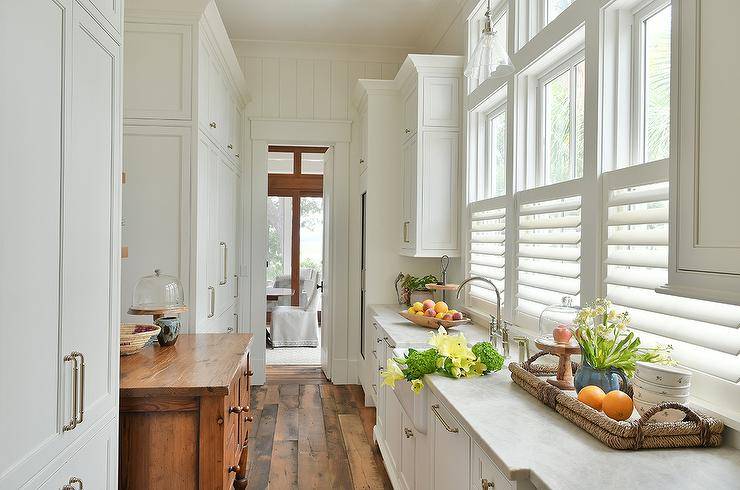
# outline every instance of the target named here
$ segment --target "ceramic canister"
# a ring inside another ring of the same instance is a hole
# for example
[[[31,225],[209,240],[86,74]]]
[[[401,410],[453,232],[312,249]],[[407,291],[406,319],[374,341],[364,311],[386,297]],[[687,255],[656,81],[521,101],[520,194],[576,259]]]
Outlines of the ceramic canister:
[[[163,317],[156,320],[155,322],[161,329],[160,333],[157,336],[158,341],[161,346],[169,346],[174,345],[178,337],[180,328],[180,321],[178,317]]]

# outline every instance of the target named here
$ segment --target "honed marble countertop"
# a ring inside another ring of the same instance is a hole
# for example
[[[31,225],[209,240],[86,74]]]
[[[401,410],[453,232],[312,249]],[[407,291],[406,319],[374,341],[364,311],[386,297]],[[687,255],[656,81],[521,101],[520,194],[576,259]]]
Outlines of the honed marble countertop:
[[[496,373],[478,378],[457,380],[435,375],[425,377],[425,384],[448,408],[468,434],[506,475],[511,480],[530,480],[537,488],[557,490],[630,489],[737,489],[740,481],[740,451],[727,446],[718,448],[621,451],[610,449],[593,437],[535,399],[512,381],[507,368]],[[388,335],[390,342],[398,347],[407,347],[426,343],[430,330],[415,326],[398,315],[401,308],[395,305],[371,306],[377,323]],[[464,327],[465,336],[472,342],[487,339],[487,328],[472,326]]]

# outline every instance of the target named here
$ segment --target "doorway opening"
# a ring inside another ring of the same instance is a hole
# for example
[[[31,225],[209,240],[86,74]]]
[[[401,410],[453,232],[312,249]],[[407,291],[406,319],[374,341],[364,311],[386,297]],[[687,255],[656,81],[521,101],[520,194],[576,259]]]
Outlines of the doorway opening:
[[[268,150],[267,243],[267,299],[266,318],[267,324],[266,365],[308,365],[317,366],[321,364],[320,334],[324,267],[324,198],[323,194],[325,157],[328,147],[310,146],[283,146],[269,145]]]

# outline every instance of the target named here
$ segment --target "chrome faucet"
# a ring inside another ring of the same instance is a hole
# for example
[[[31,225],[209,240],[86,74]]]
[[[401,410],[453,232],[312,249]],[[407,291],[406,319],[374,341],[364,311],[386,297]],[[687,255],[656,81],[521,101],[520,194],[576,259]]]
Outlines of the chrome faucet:
[[[496,315],[491,317],[489,328],[489,341],[498,351],[498,341],[500,338],[504,357],[509,357],[510,352],[509,337],[509,330],[506,322],[502,322],[501,315],[501,297],[500,292],[496,285],[490,280],[482,277],[474,276],[463,281],[459,286],[457,292],[457,299],[459,299],[464,286],[473,281],[480,281],[492,287],[496,295]]]

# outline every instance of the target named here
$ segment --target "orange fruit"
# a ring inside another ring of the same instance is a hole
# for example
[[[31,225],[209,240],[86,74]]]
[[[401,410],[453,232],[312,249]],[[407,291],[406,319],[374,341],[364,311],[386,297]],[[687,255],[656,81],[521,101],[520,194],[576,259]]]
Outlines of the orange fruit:
[[[590,385],[581,389],[578,395],[578,400],[598,411],[602,410],[602,403],[605,397],[605,393],[599,386]]]
[[[603,411],[606,415],[615,420],[620,421],[626,420],[632,415],[633,409],[633,400],[625,393],[618,390],[613,390],[606,394],[603,399],[602,406]]]
[[[438,301],[434,306],[434,310],[438,313],[445,313],[449,311],[449,307],[448,306],[445,302],[441,301]]]

